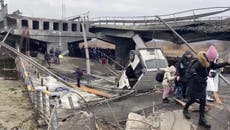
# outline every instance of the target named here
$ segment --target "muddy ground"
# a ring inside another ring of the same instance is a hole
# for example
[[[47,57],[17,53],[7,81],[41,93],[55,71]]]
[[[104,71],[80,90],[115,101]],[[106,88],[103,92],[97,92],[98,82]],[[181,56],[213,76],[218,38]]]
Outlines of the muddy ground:
[[[36,128],[36,124],[33,120],[33,111],[30,103],[29,98],[25,89],[23,81],[13,80],[4,80],[1,76],[0,79],[0,105],[0,130],[7,130],[14,129],[18,128],[24,130],[33,130]]]

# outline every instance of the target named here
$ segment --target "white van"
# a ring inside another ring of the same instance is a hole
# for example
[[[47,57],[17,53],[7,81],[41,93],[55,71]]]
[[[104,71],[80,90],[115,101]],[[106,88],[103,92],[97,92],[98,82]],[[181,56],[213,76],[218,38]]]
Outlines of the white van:
[[[155,80],[156,72],[157,74],[158,70],[162,70],[168,66],[168,63],[166,58],[162,52],[163,51],[159,48],[142,48],[135,50],[131,50],[129,54],[129,58],[130,62],[122,73],[122,74],[118,82],[117,87],[120,89],[128,89],[143,90],[152,89],[155,85],[158,82]]]

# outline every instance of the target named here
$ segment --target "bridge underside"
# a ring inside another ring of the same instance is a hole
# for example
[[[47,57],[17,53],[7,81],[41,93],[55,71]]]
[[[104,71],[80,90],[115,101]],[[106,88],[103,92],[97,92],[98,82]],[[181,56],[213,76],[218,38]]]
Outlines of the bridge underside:
[[[116,60],[123,65],[124,65],[128,62],[127,58],[130,50],[135,49],[136,44],[135,43],[132,38],[136,34],[138,34],[142,39],[145,42],[151,41],[153,39],[158,39],[163,40],[170,41],[176,44],[183,44],[183,43],[172,31],[167,28],[149,29],[142,30],[137,28],[127,28],[125,29],[121,27],[122,26],[116,28],[114,26],[110,28],[108,27],[95,27],[97,26],[90,28],[90,32],[95,33],[97,38],[102,40],[107,41],[116,45]],[[192,42],[196,42],[208,40],[221,40],[230,41],[230,31],[229,26],[215,25],[216,26],[209,24],[190,24],[192,25],[188,25],[179,27],[175,27],[175,31],[181,35],[185,40],[191,43]]]
[[[102,28],[91,28],[90,31],[96,34],[96,38],[97,37],[101,35],[110,36],[118,38],[132,38],[135,34],[139,34],[144,41],[145,42],[147,42],[153,39],[158,39],[163,40],[170,41],[177,44],[181,44],[183,42],[182,41],[178,39],[178,38],[171,30],[163,28],[164,29],[145,30],[128,30],[120,29]],[[196,42],[208,40],[221,40],[230,41],[230,29],[222,31],[220,31],[221,29],[217,31],[216,30],[212,31],[210,31],[203,29],[195,29],[199,27],[195,27],[191,28],[186,27],[183,27],[179,28],[175,28],[175,31],[181,35],[186,41],[191,42]],[[207,27],[209,26],[205,27],[210,29],[208,30],[211,30],[219,27]],[[200,27],[198,28],[202,28],[204,27]]]
[[[6,40],[6,43],[9,44],[14,47],[19,46],[20,50],[24,53],[28,50],[33,53],[34,52],[46,53],[44,52],[47,51],[51,48],[61,48],[62,52],[69,51],[69,44],[72,43],[77,44],[81,42],[83,42],[83,38],[82,34],[74,35],[68,35],[70,36],[65,35],[61,36],[61,37],[57,35],[50,35],[42,33],[40,33],[36,34],[31,32],[27,39],[25,36],[23,38],[20,33],[16,31],[13,32],[15,33],[9,35]],[[0,34],[0,38],[3,39],[6,34],[6,32]],[[93,34],[89,34],[89,37],[86,38],[90,39],[95,36]],[[60,45],[61,42],[61,47]]]
[[[128,63],[129,59],[128,57],[129,53],[130,50],[134,50],[135,48],[135,42],[130,38],[121,37],[107,36],[102,34],[98,34],[100,35],[97,35],[97,39],[99,39],[110,43],[115,44],[115,60],[120,64],[124,66]],[[119,66],[116,67],[119,68]]]

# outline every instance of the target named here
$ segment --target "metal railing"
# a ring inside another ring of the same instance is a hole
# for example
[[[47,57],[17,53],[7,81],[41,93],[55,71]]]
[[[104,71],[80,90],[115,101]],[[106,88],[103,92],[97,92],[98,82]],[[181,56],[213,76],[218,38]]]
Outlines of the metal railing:
[[[17,67],[17,69],[20,75],[21,76],[23,77],[25,84],[27,88],[28,93],[32,103],[35,110],[36,116],[36,120],[38,121],[39,125],[47,125],[47,127],[50,123],[51,129],[52,130],[57,130],[58,123],[56,119],[57,119],[57,113],[55,112],[52,116],[51,113],[52,111],[56,111],[56,108],[57,107],[53,107],[57,104],[57,99],[58,95],[54,95],[50,92],[47,90],[46,86],[42,86],[42,78],[41,81],[41,86],[35,86],[31,80],[31,79],[28,72],[27,71],[23,61],[20,57],[17,57],[15,60]],[[40,75],[38,71],[36,71],[36,76],[37,74],[39,79],[39,75]]]
[[[193,22],[199,20],[207,20],[207,19],[211,20],[206,16],[210,16],[222,13],[230,10],[230,7],[210,7],[206,8],[201,8],[188,10],[174,13],[162,15],[157,15],[160,16],[166,22],[175,24],[183,22]],[[110,17],[104,16],[106,17],[98,17],[90,19],[89,23],[90,22],[92,24],[99,25],[103,24],[114,25],[121,25],[125,26],[130,25],[134,26],[141,25],[147,25],[160,24],[160,21],[155,17],[157,16],[144,16],[126,17]],[[220,9],[222,10],[207,12],[209,13],[198,13],[200,14],[196,13],[200,11],[211,10],[217,10],[215,9]],[[216,18],[215,16],[215,20],[223,20],[224,17],[217,16]],[[190,15],[185,15],[185,14],[189,14]],[[212,21],[213,19],[214,21],[213,17],[212,18]]]

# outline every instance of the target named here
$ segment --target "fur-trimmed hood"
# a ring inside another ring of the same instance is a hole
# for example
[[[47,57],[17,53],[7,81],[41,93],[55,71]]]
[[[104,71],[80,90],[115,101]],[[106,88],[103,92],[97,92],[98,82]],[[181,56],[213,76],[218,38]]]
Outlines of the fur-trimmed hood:
[[[203,67],[207,68],[211,65],[210,64],[207,59],[206,56],[206,52],[202,51],[198,53],[197,56],[198,61],[200,62]]]

